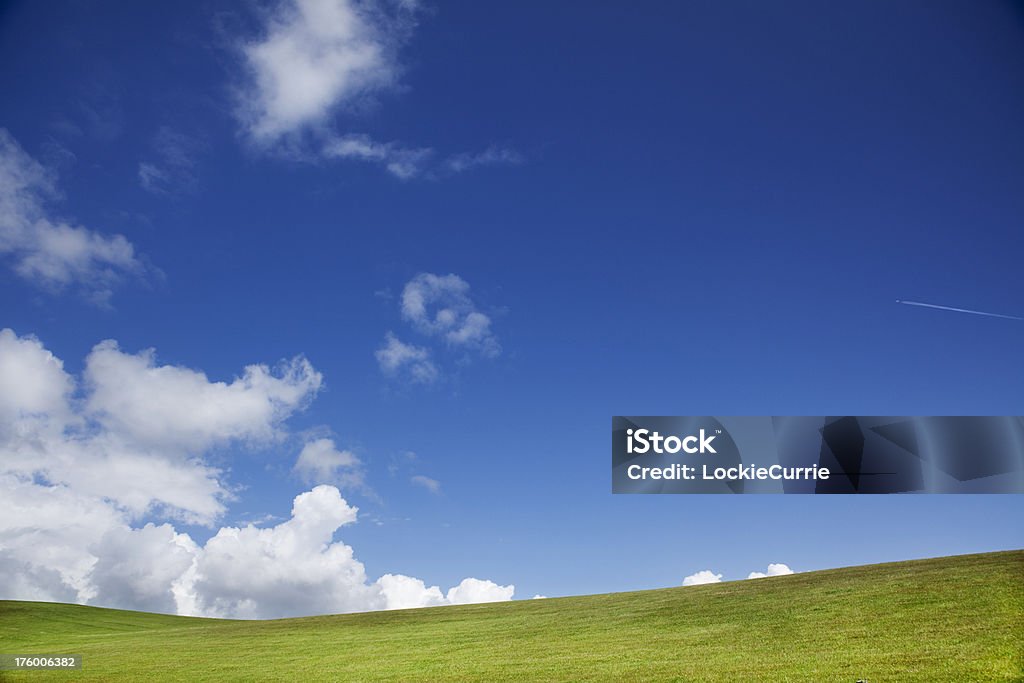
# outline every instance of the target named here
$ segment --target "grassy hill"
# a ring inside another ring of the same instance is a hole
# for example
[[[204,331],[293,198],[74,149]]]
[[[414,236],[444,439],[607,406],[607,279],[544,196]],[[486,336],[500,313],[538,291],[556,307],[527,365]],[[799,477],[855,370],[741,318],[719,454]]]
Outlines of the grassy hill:
[[[82,653],[85,667],[79,672],[0,673],[4,680],[292,680],[575,680],[792,681],[1024,681],[1024,550],[849,568],[703,586],[531,601],[254,622],[184,618],[61,604],[0,601],[0,653]]]

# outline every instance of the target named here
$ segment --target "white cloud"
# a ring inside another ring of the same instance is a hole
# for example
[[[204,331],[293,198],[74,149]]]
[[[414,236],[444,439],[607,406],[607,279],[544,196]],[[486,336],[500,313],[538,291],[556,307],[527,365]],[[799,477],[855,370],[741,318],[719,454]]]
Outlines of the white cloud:
[[[241,47],[249,77],[242,94],[238,115],[246,131],[257,143],[267,145],[311,127],[324,124],[331,114],[393,85],[398,75],[397,51],[411,27],[413,3],[357,2],[353,0],[284,0],[267,16],[264,36]]]
[[[396,609],[511,600],[515,586],[500,586],[490,581],[467,578],[443,596],[438,586],[428,586],[420,579],[398,574],[385,574],[373,583],[368,582],[363,564],[355,558],[351,547],[332,539],[337,528],[356,522],[357,509],[349,505],[334,486],[321,485],[296,497],[291,519],[271,528],[222,528],[198,553],[191,587],[198,615],[244,618],[265,618],[387,609]]]
[[[338,449],[332,439],[320,438],[304,444],[293,470],[306,482],[312,484],[335,483],[343,487],[363,488],[365,484],[360,460],[352,451]]]
[[[523,162],[522,155],[510,148],[493,145],[480,152],[455,154],[449,157],[445,162],[447,169],[455,173],[459,173],[483,166],[511,164],[519,164]]]
[[[436,159],[435,149],[428,147],[410,147],[394,141],[380,142],[364,134],[348,134],[342,136],[323,134],[323,141],[319,153],[324,158],[362,161],[380,165],[397,178],[404,180],[420,177],[435,179],[485,166],[516,164],[522,163],[523,157],[517,152],[509,148],[492,146],[481,152],[455,154],[441,160]]]
[[[747,579],[763,578],[775,576],[789,575],[794,573],[787,564],[768,564],[767,573],[757,572],[751,572],[747,577]]]
[[[441,489],[441,485],[439,481],[423,475],[415,475],[411,477],[411,482],[414,484],[422,487],[434,494],[439,494]]]
[[[4,580],[0,590],[0,599],[13,599],[33,601],[44,601],[70,603],[78,600],[79,593],[75,588],[66,583],[60,572],[16,558],[11,550],[0,548],[0,575]]]
[[[155,525],[150,523],[141,528],[135,529],[120,525],[112,528],[87,550],[98,559],[89,574],[96,591],[93,601],[104,606],[174,614],[177,610],[175,584],[192,565],[197,551],[196,545],[188,535],[177,533],[170,524]]]
[[[338,528],[356,522],[357,512],[334,486],[322,485],[295,497],[291,518],[271,527],[222,527],[201,547],[170,524],[174,520],[211,525],[220,517],[231,494],[221,471],[204,462],[207,450],[230,441],[256,446],[275,442],[284,432],[282,421],[305,404],[321,385],[321,377],[303,358],[292,359],[276,373],[256,364],[230,383],[211,381],[199,371],[156,363],[153,351],[127,355],[112,342],[99,343],[86,360],[83,383],[77,382],[39,341],[3,329],[0,333],[0,576],[0,598],[69,601],[126,608],[240,618],[273,617],[512,599],[513,587],[469,578],[442,596],[440,589],[412,577],[390,573],[371,583],[350,547],[333,538]],[[307,443],[307,464],[333,471],[355,463],[327,438]]]
[[[497,602],[511,600],[514,594],[514,585],[502,586],[488,580],[482,580],[474,578],[467,578],[462,580],[460,584],[448,590],[446,596],[449,604],[467,604]]]
[[[58,290],[76,284],[94,301],[104,304],[108,301],[114,287],[127,275],[138,275],[145,271],[130,242],[121,235],[106,236],[80,226],[75,226],[50,216],[44,206],[47,201],[57,197],[58,193],[51,173],[26,153],[5,129],[0,129],[0,252],[13,259],[15,272],[32,283],[51,290]]]
[[[543,595],[539,594],[535,594],[531,599],[537,600],[538,599],[548,599],[548,596]]]
[[[515,586],[500,586],[491,581],[467,578],[443,595],[439,588],[412,577],[387,573],[372,584],[350,546],[332,539],[337,529],[356,521],[357,509],[346,502],[334,486],[322,485],[295,497],[291,519],[272,527],[223,527],[201,548],[168,524],[130,528],[114,507],[95,497],[77,497],[66,487],[45,487],[0,476],[0,566],[6,578],[0,588],[0,599],[60,600],[191,615],[254,619],[511,600]]]
[[[435,160],[435,151],[429,147],[409,147],[396,142],[379,142],[364,134],[349,134],[342,136],[328,136],[321,149],[322,156],[329,159],[347,159],[379,164],[398,179],[406,180],[421,176],[436,179],[444,175],[465,172],[479,167],[522,163],[523,157],[517,152],[509,148],[492,146],[481,152],[455,154],[443,160]]]
[[[11,329],[2,329],[0,333],[0,434],[20,420],[57,420],[63,423],[69,419],[70,410],[66,397],[73,391],[74,384],[70,376],[64,372],[63,362],[43,347],[42,343],[33,337],[19,338]]]
[[[491,319],[479,311],[469,295],[470,288],[467,282],[455,274],[441,275],[421,273],[408,282],[403,290],[401,304],[402,315],[421,333],[442,338],[449,346],[476,350],[486,356],[497,356],[502,349],[491,330]]]
[[[323,147],[323,155],[328,158],[351,159],[378,163],[382,165],[393,175],[403,180],[412,178],[422,173],[425,164],[434,152],[429,148],[412,148],[404,147],[395,142],[383,143],[377,142],[364,135],[348,135],[331,139]]]
[[[241,618],[263,618],[346,612],[381,608],[383,604],[378,591],[367,583],[364,567],[353,555],[351,547],[332,540],[334,532],[341,526],[355,522],[358,509],[347,504],[334,486],[321,485],[295,498],[291,519],[271,528],[243,527],[223,527],[208,541],[198,556],[193,586],[198,612],[205,615]]]
[[[96,414],[88,409],[88,403],[73,396],[77,383],[64,371],[62,362],[31,337],[20,338],[10,330],[1,330],[0,338],[0,472],[30,480],[36,476],[55,487],[73,486],[76,492],[108,499],[120,509],[136,515],[157,507],[190,521],[211,521],[223,508],[222,502],[228,495],[217,480],[217,471],[196,460],[187,453],[166,449],[132,447],[124,435],[96,425]]]
[[[277,436],[276,428],[284,419],[307,403],[321,387],[323,377],[301,356],[281,364],[275,374],[267,365],[249,365],[242,375],[229,382],[212,382],[202,373],[184,367],[155,364],[155,352],[151,349],[135,354],[126,354],[112,341],[104,341],[95,347],[86,362],[85,379],[90,390],[86,408],[104,426],[139,445],[178,448],[194,452],[203,450],[232,439],[271,441]]]
[[[54,487],[68,487],[76,493],[109,501],[117,511],[136,517],[154,511],[191,522],[209,524],[221,514],[231,494],[220,479],[221,472],[201,459],[210,448],[236,440],[253,446],[274,443],[282,434],[281,423],[310,399],[320,387],[321,377],[301,356],[283,365],[276,375],[264,366],[253,365],[231,383],[211,382],[202,373],[180,367],[156,364],[153,351],[127,355],[112,341],[99,343],[86,359],[82,392],[59,360],[32,337],[18,337],[12,330],[1,330],[0,343],[0,471],[29,481],[38,476]]]
[[[283,0],[262,18],[262,35],[239,46],[246,76],[238,92],[237,116],[247,137],[259,147],[301,160],[342,159],[378,164],[396,177],[404,180],[419,176],[434,178],[483,166],[521,162],[521,156],[510,148],[492,146],[480,152],[458,154],[436,161],[433,148],[378,141],[365,134],[337,132],[332,119],[342,112],[356,112],[397,84],[401,69],[397,54],[413,31],[418,3],[407,0]],[[169,165],[140,164],[140,181],[146,186],[161,187],[170,181]]]
[[[685,586],[691,586],[715,583],[721,582],[723,574],[716,574],[709,570],[702,570],[684,578],[682,585]]]
[[[125,525],[125,514],[112,503],[94,495],[77,493],[65,485],[52,485],[33,482],[29,477],[11,473],[5,460],[9,454],[4,447],[0,459],[0,561],[4,567],[4,580],[0,582],[0,598],[84,602],[96,595],[89,576],[97,559],[89,550],[109,530]]]
[[[428,349],[401,342],[393,333],[388,332],[385,337],[384,345],[375,352],[375,356],[382,371],[389,376],[396,376],[406,373],[411,381],[419,383],[430,384],[439,377],[439,372],[436,366],[430,358],[430,353]]]
[[[445,605],[447,602],[439,587],[435,586],[427,587],[422,580],[412,577],[400,575],[385,574],[376,581],[385,599],[387,609],[405,609]]]

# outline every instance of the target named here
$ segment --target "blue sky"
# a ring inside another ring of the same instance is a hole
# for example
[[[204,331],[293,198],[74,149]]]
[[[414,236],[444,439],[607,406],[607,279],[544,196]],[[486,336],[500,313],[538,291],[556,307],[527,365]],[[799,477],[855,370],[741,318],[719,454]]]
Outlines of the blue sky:
[[[126,529],[168,522],[201,546],[221,528],[261,519],[269,527],[288,519],[294,498],[316,484],[334,484],[361,515],[333,537],[352,547],[369,577],[405,573],[445,589],[470,576],[514,586],[516,598],[673,586],[704,568],[733,580],[780,562],[800,570],[1022,546],[1020,496],[783,497],[611,496],[608,464],[610,416],[618,414],[1021,414],[1024,322],[896,305],[897,298],[1024,316],[1021,225],[1024,197],[1024,15],[1014,3],[614,3],[324,2],[302,6],[222,3],[6,3],[0,11],[0,116],[10,168],[44,170],[46,179],[8,191],[7,222],[33,196],[31,223],[63,221],[104,241],[122,234],[133,254],[50,273],[24,266],[43,247],[12,231],[0,247],[0,326],[38,339],[76,383],[71,403],[92,396],[84,362],[98,342],[113,338],[126,358],[154,347],[153,366],[186,367],[228,384],[250,365],[304,356],[323,380],[261,428],[232,426],[201,444],[176,440],[174,457],[219,469],[224,510],[203,526],[147,506],[141,514],[113,505]],[[294,469],[302,447],[321,438],[358,460],[319,476]],[[452,306],[457,320],[448,326],[406,311],[410,283],[420,283],[433,305]],[[116,426],[108,411],[80,414],[138,445],[145,439],[135,427]],[[390,332],[409,353],[390,373],[377,356]],[[301,46],[321,40],[325,51],[304,62]],[[351,19],[336,31],[311,15]],[[37,482],[74,488],[51,472]],[[411,481],[415,475],[440,483],[437,492]],[[422,274],[457,277],[423,285]]]

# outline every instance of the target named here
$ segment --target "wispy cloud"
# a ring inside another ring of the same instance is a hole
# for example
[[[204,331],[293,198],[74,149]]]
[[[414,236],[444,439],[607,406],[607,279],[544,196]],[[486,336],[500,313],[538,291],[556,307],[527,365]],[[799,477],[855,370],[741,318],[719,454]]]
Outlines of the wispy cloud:
[[[393,333],[387,332],[384,343],[374,354],[381,369],[385,374],[393,377],[405,374],[414,382],[429,384],[435,381],[439,375],[439,371],[431,359],[429,349],[401,342]]]
[[[460,173],[481,166],[522,164],[525,158],[517,151],[507,147],[491,146],[481,152],[456,154],[449,157],[444,164],[449,170],[455,173]]]
[[[424,488],[434,494],[440,494],[441,490],[441,484],[438,480],[422,475],[415,475],[411,477],[411,482],[416,485]]]
[[[470,285],[456,274],[441,275],[421,273],[408,282],[403,290],[401,302],[402,316],[418,331],[426,335],[442,338],[448,346],[478,351],[485,356],[493,357],[500,354],[501,347],[491,328],[491,318],[480,311],[470,295]]]
[[[323,155],[328,158],[353,159],[381,164],[393,175],[403,180],[412,178],[421,174],[426,163],[434,153],[430,148],[414,148],[404,147],[395,142],[383,143],[377,142],[365,135],[347,135],[329,140],[323,147]]]
[[[138,173],[140,185],[149,192],[166,195],[194,191],[197,186],[196,164],[195,157],[200,147],[199,142],[193,138],[169,127],[165,126],[159,129],[153,139],[154,158],[139,162]]]
[[[896,300],[897,304],[929,308],[932,309],[976,315],[990,317],[1015,320],[1024,320],[1024,317],[981,311],[972,309],[967,309],[907,300]]]
[[[320,438],[308,442],[304,445],[293,468],[294,472],[308,484],[335,484],[342,488],[357,489],[365,492],[367,488],[361,461],[352,451],[338,449],[333,440],[328,438]]]
[[[402,342],[391,332],[386,333],[383,345],[374,353],[383,373],[392,377],[406,377],[416,383],[432,383],[441,376],[441,370],[433,358],[433,351],[459,352],[461,362],[467,361],[475,354],[490,358],[500,355],[502,348],[493,330],[491,317],[481,311],[471,295],[469,282],[454,274],[441,275],[421,272],[406,283],[400,296],[400,310],[402,317],[414,331],[434,342],[431,348]]]
[[[145,269],[132,244],[122,235],[105,235],[52,216],[47,209],[46,203],[60,196],[53,174],[25,152],[7,130],[0,128],[0,255],[9,255],[14,261],[14,270],[23,278],[46,289],[57,290],[73,285],[78,286],[90,300],[102,305],[108,304],[114,287],[128,275],[141,275]]]

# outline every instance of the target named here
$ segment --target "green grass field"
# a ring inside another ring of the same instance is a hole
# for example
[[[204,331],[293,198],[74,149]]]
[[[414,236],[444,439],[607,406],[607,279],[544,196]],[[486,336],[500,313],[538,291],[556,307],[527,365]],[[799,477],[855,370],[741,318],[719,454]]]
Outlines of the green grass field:
[[[858,567],[693,587],[531,601],[254,622],[184,618],[52,603],[0,602],[0,653],[84,654],[84,669],[76,672],[3,672],[3,680],[295,680],[569,680],[792,681],[1024,681],[1024,550]]]

